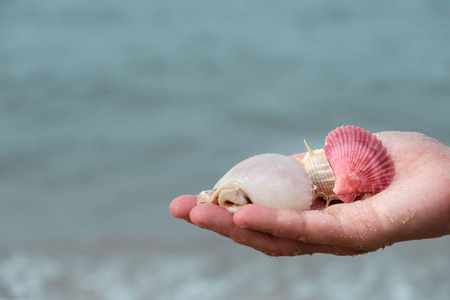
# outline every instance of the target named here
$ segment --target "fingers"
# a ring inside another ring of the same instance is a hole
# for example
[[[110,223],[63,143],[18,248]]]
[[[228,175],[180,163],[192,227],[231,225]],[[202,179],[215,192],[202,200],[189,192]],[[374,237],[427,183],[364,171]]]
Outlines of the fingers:
[[[189,222],[191,222],[189,215],[191,211],[196,205],[196,196],[190,195],[183,195],[174,199],[171,203],[169,207],[170,213],[176,218],[183,219]]]
[[[241,208],[236,212],[233,219],[236,226],[240,228],[245,228],[264,232],[280,238],[287,238],[309,244],[332,245],[340,247],[345,247],[354,249],[358,251],[373,250],[388,244],[382,234],[383,230],[373,209],[368,205],[354,202],[353,204],[334,205],[323,211],[310,211],[298,212],[284,209],[274,210],[255,205],[248,205]]]
[[[232,215],[225,209],[217,205],[209,203],[204,203],[204,204],[194,207],[190,213],[190,218],[193,224],[197,225],[199,227],[211,230],[217,233],[225,236],[229,236],[229,233],[235,228],[234,224],[232,220]]]
[[[274,210],[255,205],[247,205],[239,209],[234,215],[214,204],[208,204],[196,205],[196,196],[184,195],[174,199],[170,205],[170,211],[173,216],[190,222],[202,228],[208,229],[227,237],[238,243],[252,248],[271,256],[288,256],[318,253],[330,253],[338,255],[354,255],[364,253],[376,249],[373,244],[360,242],[371,239],[362,235],[360,230],[350,230],[350,225],[343,226],[343,221],[338,218],[339,214],[344,216],[343,212],[335,212],[331,211],[327,213],[320,211],[297,212],[290,210]],[[334,205],[328,209],[340,206]],[[350,206],[346,203],[345,207]]]
[[[365,250],[361,251],[349,248],[330,245],[322,245],[311,243],[306,244],[300,241],[289,238],[281,237],[273,235],[268,232],[257,231],[252,229],[237,227],[233,221],[233,215],[228,212],[224,209],[216,205],[210,204],[203,204],[194,208],[191,212],[190,218],[194,224],[202,228],[211,230],[219,234],[230,238],[237,243],[244,245],[271,256],[289,256],[310,254],[319,253],[330,253],[338,255],[354,255],[368,252]]]

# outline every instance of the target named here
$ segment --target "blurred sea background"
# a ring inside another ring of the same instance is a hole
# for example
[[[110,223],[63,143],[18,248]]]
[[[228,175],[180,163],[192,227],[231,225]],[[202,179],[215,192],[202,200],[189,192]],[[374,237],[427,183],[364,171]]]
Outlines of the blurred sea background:
[[[31,1],[2,0],[0,7],[0,300],[107,299],[115,300],[148,299],[283,299],[448,299],[450,292],[450,238],[400,243],[367,255],[347,258],[324,255],[272,258],[172,217],[168,210],[170,201],[180,194],[194,194],[211,187],[232,166],[247,157],[269,151],[288,155],[304,151],[303,138],[314,148],[322,148],[326,134],[340,125],[357,125],[373,132],[392,130],[419,131],[450,146],[450,1],[442,0],[363,1],[357,0],[325,1],[283,0],[279,1],[141,0],[124,1],[50,0]]]

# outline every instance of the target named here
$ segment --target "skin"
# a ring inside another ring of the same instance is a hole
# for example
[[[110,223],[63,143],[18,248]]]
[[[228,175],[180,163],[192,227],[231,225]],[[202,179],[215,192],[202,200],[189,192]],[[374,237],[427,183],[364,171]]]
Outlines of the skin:
[[[215,204],[196,205],[196,196],[185,195],[175,198],[170,205],[170,212],[176,218],[183,219],[199,227],[207,229],[229,238],[237,243],[251,247],[270,256],[289,256],[322,253],[341,255],[354,255],[366,253],[403,241],[441,237],[450,234],[450,148],[429,137],[419,133],[401,132],[381,132],[376,135],[387,148],[394,163],[395,173],[392,183],[387,189],[366,199],[347,204],[341,203],[331,205],[323,210],[297,211],[285,209],[273,209],[251,204],[241,207],[233,214]],[[291,157],[301,157],[305,154],[298,154]]]

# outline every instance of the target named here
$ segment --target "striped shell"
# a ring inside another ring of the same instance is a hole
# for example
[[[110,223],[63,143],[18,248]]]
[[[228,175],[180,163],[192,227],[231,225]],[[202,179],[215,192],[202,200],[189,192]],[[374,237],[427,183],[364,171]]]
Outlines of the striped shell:
[[[309,147],[305,140],[304,141],[305,145],[308,151],[305,155],[303,159],[296,159],[301,163],[313,182],[315,189],[314,197],[314,201],[320,197],[325,199],[327,202],[327,207],[331,200],[339,199],[333,191],[335,184],[335,177],[330,165],[326,157],[323,149],[313,150]]]
[[[336,195],[344,202],[352,202],[358,195],[367,193],[371,194],[375,194],[385,189],[391,182],[394,172],[394,166],[385,146],[370,132],[355,126],[342,126],[330,132],[325,141],[324,151],[327,159],[333,171],[335,178],[335,186],[333,190]]]

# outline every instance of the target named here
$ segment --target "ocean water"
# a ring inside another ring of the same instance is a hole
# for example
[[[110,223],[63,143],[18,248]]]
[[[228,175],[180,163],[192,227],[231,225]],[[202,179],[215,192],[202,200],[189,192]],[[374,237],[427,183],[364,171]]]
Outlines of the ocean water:
[[[369,1],[193,1],[20,1],[0,1],[0,299],[9,299],[333,299],[447,299],[450,292],[449,238],[401,243],[370,254],[351,258],[322,255],[288,258],[272,258],[171,217],[167,207],[174,197],[210,188],[225,171],[239,161],[254,154],[269,152],[291,154],[304,151],[303,138],[314,148],[320,148],[328,131],[345,124],[355,124],[373,132],[389,130],[420,131],[450,146],[450,5],[447,0]]]

